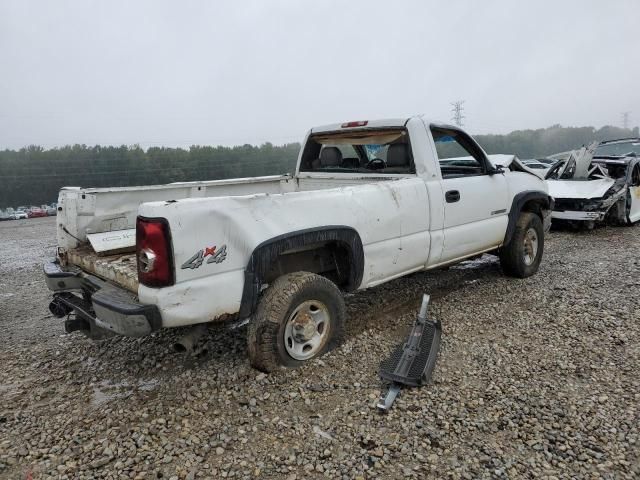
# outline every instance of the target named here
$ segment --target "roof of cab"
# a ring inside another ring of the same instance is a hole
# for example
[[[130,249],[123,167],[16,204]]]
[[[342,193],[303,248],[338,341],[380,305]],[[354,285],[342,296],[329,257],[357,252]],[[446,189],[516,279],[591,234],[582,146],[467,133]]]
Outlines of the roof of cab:
[[[363,128],[373,128],[394,127],[404,127],[411,117],[406,117],[404,118],[385,119],[367,120],[367,125]],[[364,126],[344,127],[342,125],[350,122],[343,122],[330,124],[311,128],[313,133],[338,131],[347,130],[351,128],[362,128]]]
[[[420,116],[410,116],[412,117],[367,120],[362,120],[367,122],[366,125],[355,125],[352,127],[343,127],[344,124],[349,123],[356,123],[360,121],[356,120],[330,124],[314,127],[311,129],[311,133],[320,133],[340,131],[347,131],[351,129],[359,129],[364,128],[369,129],[373,128],[400,127],[404,127],[412,118],[420,118]],[[424,124],[436,126],[442,128],[459,128],[440,121],[424,118],[421,119],[426,123]]]

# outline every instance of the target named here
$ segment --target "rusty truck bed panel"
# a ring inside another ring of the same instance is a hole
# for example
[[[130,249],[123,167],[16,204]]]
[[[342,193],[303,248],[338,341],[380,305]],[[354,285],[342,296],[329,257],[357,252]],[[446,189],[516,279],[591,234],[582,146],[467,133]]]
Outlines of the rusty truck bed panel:
[[[99,255],[89,247],[82,247],[68,251],[68,262],[79,267],[83,270],[109,281],[113,282],[137,294],[138,290],[138,279],[135,253],[123,253],[108,255]]]

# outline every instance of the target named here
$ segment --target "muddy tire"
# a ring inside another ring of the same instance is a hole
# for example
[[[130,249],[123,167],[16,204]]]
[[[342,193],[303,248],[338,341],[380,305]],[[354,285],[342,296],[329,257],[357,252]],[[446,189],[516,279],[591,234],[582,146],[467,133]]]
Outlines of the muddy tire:
[[[275,280],[264,292],[248,328],[248,350],[250,362],[254,368],[267,372],[271,372],[281,367],[297,367],[312,359],[320,356],[339,345],[344,338],[345,308],[342,294],[334,283],[322,276],[306,272],[297,272],[284,275]]]
[[[517,222],[515,231],[508,245],[503,246],[500,252],[500,260],[503,271],[506,275],[521,278],[526,278],[536,273],[542,258],[544,247],[544,234],[542,221],[536,214],[529,212],[521,212]]]

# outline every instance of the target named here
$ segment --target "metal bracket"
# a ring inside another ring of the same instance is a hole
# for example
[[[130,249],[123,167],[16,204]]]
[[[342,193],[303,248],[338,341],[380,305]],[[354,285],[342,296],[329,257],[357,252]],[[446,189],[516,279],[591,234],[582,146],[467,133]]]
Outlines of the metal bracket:
[[[392,383],[389,387],[386,393],[382,394],[378,402],[377,407],[380,410],[385,412],[389,410],[392,406],[398,394],[400,393],[401,387],[398,383]]]

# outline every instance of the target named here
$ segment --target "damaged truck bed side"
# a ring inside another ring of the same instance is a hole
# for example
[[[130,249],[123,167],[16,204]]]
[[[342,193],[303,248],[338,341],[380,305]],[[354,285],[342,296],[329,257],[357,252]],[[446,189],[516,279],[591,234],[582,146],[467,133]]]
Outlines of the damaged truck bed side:
[[[415,117],[386,120],[349,122],[313,128],[305,138],[294,175],[287,175],[139,187],[92,189],[72,187],[60,191],[57,221],[58,256],[43,266],[47,285],[54,293],[51,312],[66,320],[66,331],[80,330],[94,339],[107,333],[141,337],[161,328],[193,325],[232,318],[249,319],[248,350],[252,365],[264,370],[297,365],[332,349],[344,335],[345,306],[341,293],[369,288],[410,273],[440,267],[487,252],[499,255],[503,269],[511,276],[524,277],[535,274],[542,258],[545,228],[548,224],[553,201],[548,195],[546,182],[511,155],[488,156],[464,130]]]
[[[630,224],[640,221],[640,139],[632,138],[594,143],[579,150],[556,155],[552,157],[559,160],[546,175],[550,195],[555,199],[555,204],[551,217],[556,221],[593,228],[597,223],[620,224]]]

